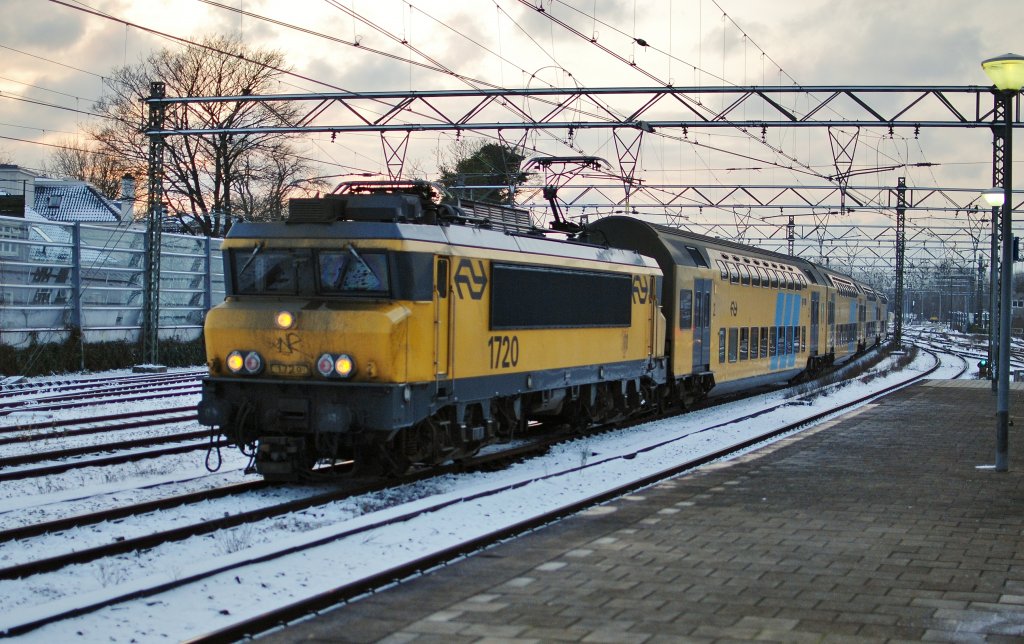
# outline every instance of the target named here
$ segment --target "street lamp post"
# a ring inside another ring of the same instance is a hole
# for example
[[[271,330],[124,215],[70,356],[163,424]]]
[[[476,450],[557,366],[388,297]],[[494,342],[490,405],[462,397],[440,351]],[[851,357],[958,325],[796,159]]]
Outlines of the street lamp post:
[[[1001,223],[1002,243],[1000,274],[1000,320],[997,368],[998,372],[996,446],[996,471],[1005,472],[1008,468],[1009,387],[1012,261],[1012,157],[1013,99],[1024,85],[1024,57],[1014,54],[1005,54],[982,62],[982,67],[994,84],[994,93],[1001,104],[1004,119],[1003,144],[1002,219]],[[995,208],[999,205],[994,192],[990,190],[985,193],[986,200]]]

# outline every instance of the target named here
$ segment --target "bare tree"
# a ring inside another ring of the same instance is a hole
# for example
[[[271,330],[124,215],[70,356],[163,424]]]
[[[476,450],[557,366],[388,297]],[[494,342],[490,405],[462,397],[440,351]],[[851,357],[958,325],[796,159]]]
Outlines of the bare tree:
[[[260,165],[253,164],[250,158],[242,159],[236,170],[236,176],[234,202],[236,208],[248,214],[245,219],[255,221],[271,221],[283,219],[287,213],[287,198],[292,194],[310,195],[329,188],[327,181],[319,177],[295,179],[308,173],[308,165],[304,160],[289,153],[289,147],[283,140],[267,144],[267,163]]]
[[[129,172],[129,167],[121,163],[118,156],[98,151],[94,145],[75,139],[64,139],[43,165],[43,170],[49,175],[86,181],[97,188],[108,198],[116,200],[120,195],[122,177]]]
[[[181,217],[184,227],[196,233],[217,236],[225,234],[234,220],[264,219],[281,215],[282,189],[300,177],[316,174],[303,159],[296,157],[286,134],[214,134],[206,136],[173,136],[166,138],[164,186],[169,213]],[[140,177],[145,177],[149,140],[138,128],[146,119],[146,108],[139,98],[149,96],[151,80],[165,83],[167,96],[231,96],[272,93],[276,81],[284,71],[284,54],[278,50],[252,49],[237,40],[221,36],[205,38],[199,44],[173,51],[165,49],[153,53],[140,65],[117,68],[105,82],[107,93],[94,108],[106,118],[92,133],[102,152],[119,156]],[[167,110],[166,128],[223,128],[283,126],[297,122],[299,109],[292,104],[236,101],[196,104]]]

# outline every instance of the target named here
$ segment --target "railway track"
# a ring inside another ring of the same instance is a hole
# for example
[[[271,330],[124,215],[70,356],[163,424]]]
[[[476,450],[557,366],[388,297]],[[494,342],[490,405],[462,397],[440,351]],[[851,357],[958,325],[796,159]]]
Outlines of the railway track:
[[[172,441],[198,439],[198,442],[148,450],[132,451],[125,453],[40,466],[40,467],[0,471],[0,482],[47,476],[87,467],[102,467],[117,465],[166,456],[228,446],[228,441],[219,439],[210,440],[210,432],[206,429],[202,432],[194,432],[187,435],[176,435],[159,439],[142,439],[138,441],[126,441],[99,446],[46,453],[47,461],[57,455],[64,458],[77,455],[98,453],[106,449],[126,449]],[[8,467],[14,466],[12,462],[21,456],[9,459],[3,459]]]
[[[542,524],[663,478],[672,476],[783,433],[790,432],[820,417],[837,413],[862,399],[772,431],[729,448],[693,460],[651,477],[595,495],[591,498],[515,526],[507,527],[475,540],[471,544],[448,549],[438,554],[412,562],[288,607],[210,634],[196,641],[223,641],[237,639],[283,621],[287,621],[322,606],[333,604],[376,587],[385,579],[389,582],[456,556],[484,547],[495,539],[501,539]],[[451,504],[470,502],[494,496],[510,489],[556,479],[590,467],[599,467],[601,461],[500,487],[475,495],[433,504],[385,521],[372,523],[353,530],[342,530],[328,537],[234,564],[216,567],[177,580],[122,594],[113,593],[102,601],[19,625],[9,630],[7,634],[18,634],[55,621],[133,599],[149,596],[246,565],[271,560],[402,521],[408,521],[427,512],[436,512]],[[90,552],[68,553],[65,559],[52,558],[0,571],[0,577],[5,578],[41,573],[45,570],[56,570],[76,562],[75,557],[85,557],[77,562],[127,552],[195,534],[203,526],[184,526],[164,534],[146,536],[143,541],[127,541]],[[312,507],[319,503],[330,503],[353,494],[357,490],[337,490],[299,500],[289,510],[287,504],[278,504],[277,508],[264,508],[255,513],[234,515],[219,527],[209,527],[209,531],[223,529],[228,525],[241,525],[246,522]],[[22,537],[0,535],[0,539],[27,538],[33,534],[42,534],[39,530],[68,529],[86,521],[92,522],[110,520],[94,515],[91,519],[71,517],[46,528],[23,528]],[[710,432],[772,411],[766,409],[744,417],[702,428],[697,433]],[[616,458],[631,459],[643,452],[660,449],[672,441],[665,441]],[[129,507],[114,510],[124,516],[137,512]],[[897,386],[903,386],[927,376],[923,373]],[[169,500],[159,502],[180,505],[189,501]],[[225,496],[239,492],[217,492]],[[870,395],[869,399],[883,394],[887,391]]]
[[[42,463],[99,453],[123,451],[185,441],[203,439],[209,441],[212,435],[209,429],[199,430],[135,439],[48,451],[38,451],[0,458],[0,480],[3,480],[4,469],[23,465]],[[154,423],[149,426],[157,426],[165,423]]]
[[[98,378],[22,383],[4,386],[0,393],[0,446],[6,453],[0,459],[0,482],[48,476],[86,467],[111,466],[169,455],[225,446],[225,441],[211,441],[210,431],[199,426],[169,434],[165,431],[159,435],[152,433],[170,425],[195,422],[197,418],[193,405],[161,404],[157,401],[172,401],[198,394],[200,370],[167,374],[147,374],[110,378]],[[137,406],[141,402],[152,402],[154,408],[114,413],[102,413],[112,405],[130,403]],[[135,433],[120,440],[88,444],[90,436],[104,437],[129,430]],[[83,437],[58,450],[39,449],[46,442]],[[81,410],[78,417],[63,417],[69,409]]]
[[[477,468],[485,468],[504,461],[543,451],[560,438],[533,444],[525,444],[444,467],[413,473],[396,481],[392,479],[376,479],[371,481],[332,479],[338,488],[303,498],[261,507],[255,510],[236,513],[131,539],[124,539],[98,547],[74,550],[64,554],[0,568],[0,579],[16,579],[98,559],[141,550],[270,518],[301,511],[354,497],[373,493],[439,476]],[[226,486],[219,488],[81,515],[0,531],[0,543],[76,528],[143,514],[265,489],[274,485],[261,480]],[[343,473],[348,469],[345,465],[333,468],[334,474]]]
[[[119,392],[82,393],[15,401],[6,405],[0,405],[0,417],[9,415],[16,412],[29,412],[33,413],[57,411],[69,409],[91,407],[110,404],[134,402],[172,398],[199,394],[200,385],[197,379],[194,383],[188,382],[167,384],[140,389],[124,389]]]
[[[197,420],[197,416],[194,405],[171,408],[144,410],[71,419],[56,419],[18,424],[0,428],[0,445],[13,444],[58,438],[96,434],[131,429],[154,427],[167,424]],[[15,436],[3,435],[20,434]]]
[[[165,434],[52,450],[33,449],[23,453],[0,457],[0,482],[50,475],[84,467],[115,465],[150,458],[227,445],[226,441],[214,440],[209,429],[204,428]],[[70,419],[52,419],[11,425],[0,429],[0,446],[22,446],[29,447],[33,444],[71,437],[105,435],[118,431],[155,429],[169,425],[192,422],[197,419],[194,406],[181,406],[169,408],[144,410]],[[96,454],[94,458],[71,460],[35,468],[13,469],[23,466],[77,458]],[[193,443],[140,452],[141,448],[187,442]],[[119,455],[111,452],[125,452]]]
[[[127,375],[119,377],[99,377],[20,382],[0,385],[0,405],[5,401],[17,398],[35,397],[47,394],[56,394],[64,392],[108,389],[112,387],[135,386],[143,386],[171,381],[197,379],[205,375],[206,370],[189,370],[189,371],[160,374],[147,374]]]

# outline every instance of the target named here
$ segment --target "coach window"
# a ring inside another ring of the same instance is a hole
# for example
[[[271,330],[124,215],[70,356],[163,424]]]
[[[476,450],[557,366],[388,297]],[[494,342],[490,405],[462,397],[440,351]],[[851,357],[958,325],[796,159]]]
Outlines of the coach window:
[[[719,350],[719,363],[725,363],[726,359],[726,332],[725,328],[720,328],[718,336],[719,344],[718,346]]]
[[[759,341],[759,327],[750,327],[750,359],[758,359]]]
[[[769,327],[769,355],[773,357],[777,356],[778,352],[778,344],[777,339],[778,331],[778,327]]]
[[[686,249],[690,255],[694,262],[696,266],[700,267],[709,268],[708,264],[703,255],[697,248],[690,246],[685,246]]]
[[[779,288],[779,276],[777,271],[773,269],[769,269],[770,276],[771,280],[771,288]]]
[[[760,287],[765,285],[764,278],[764,274],[761,268],[757,266],[752,267],[752,285],[756,287]]]
[[[734,328],[729,328],[728,347],[728,361],[734,364],[737,360],[738,328],[732,327]]]
[[[769,339],[768,327],[761,327],[760,334],[760,350],[759,355],[762,359],[768,357],[769,353],[768,345]]]
[[[738,284],[740,280],[739,269],[736,263],[729,263],[730,277],[730,283]]]
[[[800,345],[800,352],[804,354],[807,350],[807,326],[801,326],[800,329],[801,340]]]
[[[693,295],[691,290],[687,289],[681,289],[679,295],[679,329],[688,330],[692,329],[693,324],[692,313],[692,309]]]
[[[741,284],[748,286],[751,284],[751,278],[749,268],[745,265],[739,265],[740,273]]]
[[[726,280],[729,274],[728,268],[725,262],[721,260],[717,260],[716,262],[719,267],[720,271],[721,279]]]
[[[749,346],[749,329],[745,327],[740,328],[739,353],[739,360],[747,360],[749,356],[748,348]]]

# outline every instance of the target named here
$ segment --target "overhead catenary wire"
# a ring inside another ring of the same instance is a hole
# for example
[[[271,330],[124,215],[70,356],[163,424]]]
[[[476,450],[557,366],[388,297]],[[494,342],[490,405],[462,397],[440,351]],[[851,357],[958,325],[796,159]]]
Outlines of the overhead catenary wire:
[[[788,169],[784,163],[769,163],[766,167],[775,167],[784,169]],[[897,156],[903,160],[907,160],[910,158],[902,154]],[[732,24],[735,24],[735,19],[734,21],[730,15],[727,20]],[[594,13],[595,19],[594,23],[596,26],[596,11],[597,5],[596,2],[594,6],[595,10]],[[404,62],[408,62],[407,57],[403,56],[399,58]],[[756,43],[750,38],[750,42],[752,46],[756,46]],[[732,151],[723,150],[723,153],[732,154]],[[757,163],[764,163],[765,161],[761,159],[757,159]],[[785,72],[779,66],[780,75]],[[775,63],[775,61],[768,55],[768,59]],[[822,172],[822,174],[829,174],[827,170]],[[553,0],[559,4],[564,4],[557,0]],[[787,72],[786,74],[786,78],[791,78]],[[820,171],[818,167],[814,167],[814,170]],[[243,17],[239,14],[239,21]],[[716,1],[715,6],[719,6]],[[735,26],[739,29],[738,25]],[[725,14],[724,10],[722,13]],[[809,166],[812,165],[808,163]]]

